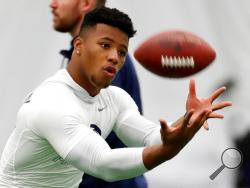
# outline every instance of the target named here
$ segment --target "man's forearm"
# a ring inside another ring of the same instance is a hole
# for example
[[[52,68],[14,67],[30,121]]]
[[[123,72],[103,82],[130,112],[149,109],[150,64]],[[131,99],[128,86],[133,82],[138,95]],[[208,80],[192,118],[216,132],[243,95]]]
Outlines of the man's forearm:
[[[178,153],[181,149],[174,146],[170,146],[170,144],[168,147],[163,145],[154,145],[156,146],[152,146],[146,147],[143,151],[143,158],[144,166],[148,169],[150,170],[164,162],[172,158],[176,155],[178,154]]]

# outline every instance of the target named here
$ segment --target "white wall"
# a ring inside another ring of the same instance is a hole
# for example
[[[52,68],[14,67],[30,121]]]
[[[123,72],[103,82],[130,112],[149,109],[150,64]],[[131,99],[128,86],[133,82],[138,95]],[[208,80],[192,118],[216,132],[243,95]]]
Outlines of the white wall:
[[[1,128],[0,139],[0,151],[2,151],[5,142],[10,132],[13,128],[15,124],[15,117],[18,109],[27,93],[31,91],[35,87],[43,80],[60,68],[61,58],[58,54],[58,51],[63,47],[67,47],[69,43],[69,36],[57,33],[53,31],[50,10],[48,6],[50,0],[44,1],[21,0],[19,1],[10,0],[6,1],[0,0],[0,21],[1,25],[0,34],[0,89],[0,124]]]
[[[226,79],[232,77],[237,78],[237,87],[231,97],[234,101],[234,107],[223,111],[226,117],[223,121],[217,120],[208,120],[211,125],[210,131],[201,130],[196,136],[177,157],[161,166],[146,174],[150,187],[154,188],[169,187],[173,188],[190,187],[210,187],[231,188],[235,171],[226,169],[212,182],[208,177],[220,164],[220,155],[224,149],[232,146],[232,132],[238,129],[238,125],[228,123],[234,114],[234,110],[239,109],[245,114],[249,111],[249,87],[248,80],[249,70],[248,61],[250,57],[250,1],[246,0],[208,0],[192,0],[188,1],[178,0],[108,0],[108,5],[126,11],[134,21],[135,27],[138,31],[136,36],[130,41],[130,50],[131,54],[140,43],[148,37],[160,31],[171,29],[184,29],[195,33],[209,42],[215,49],[217,53],[217,60],[205,70],[193,76],[197,83],[197,93],[201,96],[206,96],[217,86]],[[7,138],[15,124],[15,116],[24,96],[48,76],[54,73],[59,67],[61,60],[58,51],[62,48],[68,48],[69,42],[69,36],[65,34],[59,34],[52,30],[51,16],[49,6],[49,0],[44,1],[22,0],[17,1],[11,0],[6,1],[0,0],[0,21],[1,25],[0,34],[0,123],[1,130],[0,135],[0,153],[3,148]],[[135,62],[141,85],[143,103],[145,116],[156,122],[162,117],[172,121],[184,113],[189,78],[181,79],[169,79],[159,77],[145,70],[139,63]]]

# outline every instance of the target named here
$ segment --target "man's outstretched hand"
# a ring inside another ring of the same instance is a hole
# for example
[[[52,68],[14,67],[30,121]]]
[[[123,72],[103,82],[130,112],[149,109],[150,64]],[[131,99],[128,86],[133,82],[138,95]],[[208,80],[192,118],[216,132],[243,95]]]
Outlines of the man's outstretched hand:
[[[225,91],[226,87],[222,87],[213,92],[208,98],[200,99],[196,96],[195,81],[190,79],[189,89],[189,93],[187,98],[186,107],[186,114],[181,117],[170,126],[168,126],[167,122],[162,119],[160,120],[161,128],[161,134],[162,144],[146,147],[143,152],[143,161],[146,168],[151,169],[168,160],[175,156],[193,137],[202,126],[206,129],[208,129],[207,119],[212,118],[223,118],[224,115],[214,112],[218,110],[232,105],[231,101],[225,101],[214,104],[212,103]]]
[[[180,118],[170,126],[168,126],[166,121],[162,119],[160,119],[161,129],[161,135],[162,141],[164,146],[168,147],[173,148],[173,153],[177,154],[192,138],[204,123],[208,117],[208,116],[211,112],[210,110],[206,109],[201,109],[196,112],[192,109],[190,111],[185,114],[185,116]],[[192,123],[191,120],[192,116],[196,115],[194,116],[197,116],[193,119]]]
[[[232,105],[231,101],[225,101],[214,104],[212,103],[225,91],[226,87],[222,87],[213,92],[208,98],[200,99],[196,96],[195,80],[190,80],[189,87],[189,93],[187,98],[186,107],[186,114],[173,123],[171,126],[168,126],[166,121],[162,119],[160,120],[161,128],[161,136],[163,144],[170,149],[171,148],[171,152],[173,156],[177,154],[192,138],[203,125],[205,129],[208,129],[207,119],[212,118],[220,118],[220,119],[224,117],[224,115],[214,112],[218,110]]]
[[[214,104],[213,103],[226,89],[225,87],[221,87],[213,92],[208,98],[199,99],[196,95],[196,91],[195,82],[194,80],[190,80],[189,87],[189,92],[186,104],[186,111],[188,112],[192,109],[196,111],[198,111],[205,108],[211,111],[211,112],[208,116],[208,118],[219,118],[221,119],[225,117],[221,114],[214,112],[218,110],[232,105],[232,102],[228,101],[225,101]],[[207,130],[209,129],[207,121],[205,121],[203,127]],[[192,122],[197,116],[195,113],[194,114],[190,121]]]

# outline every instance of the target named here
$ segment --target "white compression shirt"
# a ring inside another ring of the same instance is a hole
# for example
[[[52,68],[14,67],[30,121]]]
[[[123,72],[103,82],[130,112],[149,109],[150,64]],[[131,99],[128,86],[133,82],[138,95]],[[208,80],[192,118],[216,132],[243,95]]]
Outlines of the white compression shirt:
[[[0,187],[25,188],[60,187],[71,188],[78,187],[84,171],[85,172],[108,181],[113,181],[128,178],[142,174],[147,171],[142,160],[142,153],[144,146],[160,143],[160,126],[147,120],[140,115],[133,100],[126,92],[119,88],[112,86],[102,90],[97,96],[92,97],[72,79],[66,70],[62,69],[53,76],[45,81],[28,96],[18,112],[15,128],[8,141],[2,154],[0,166]],[[113,129],[121,140],[127,145],[134,148],[111,149],[104,140],[109,134]]]

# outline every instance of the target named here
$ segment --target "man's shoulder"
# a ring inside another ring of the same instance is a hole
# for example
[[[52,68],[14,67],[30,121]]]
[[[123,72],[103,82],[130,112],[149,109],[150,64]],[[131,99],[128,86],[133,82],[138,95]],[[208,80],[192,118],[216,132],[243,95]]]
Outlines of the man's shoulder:
[[[105,93],[113,95],[127,95],[128,93],[123,89],[117,86],[110,85],[108,88],[102,89],[101,93]]]
[[[112,99],[110,100],[112,100],[117,104],[125,105],[125,104],[127,105],[131,103],[134,103],[134,101],[128,93],[124,90],[123,89],[116,86],[109,86],[108,88],[104,89],[105,90],[101,92],[101,95],[107,97]]]
[[[58,71],[53,75],[48,78],[39,85],[35,90],[35,92],[42,93],[47,93],[51,95],[56,94],[58,98],[59,97],[64,94],[71,90],[71,88],[67,85],[70,85],[67,80],[66,73],[67,72],[63,69],[62,69]]]
[[[57,79],[53,78],[53,76],[43,82],[32,92],[28,95],[26,101],[30,102],[41,108],[47,106],[51,107],[50,108],[67,106],[70,102],[73,105],[74,98],[73,100],[71,99],[75,96],[71,88],[63,82]]]

